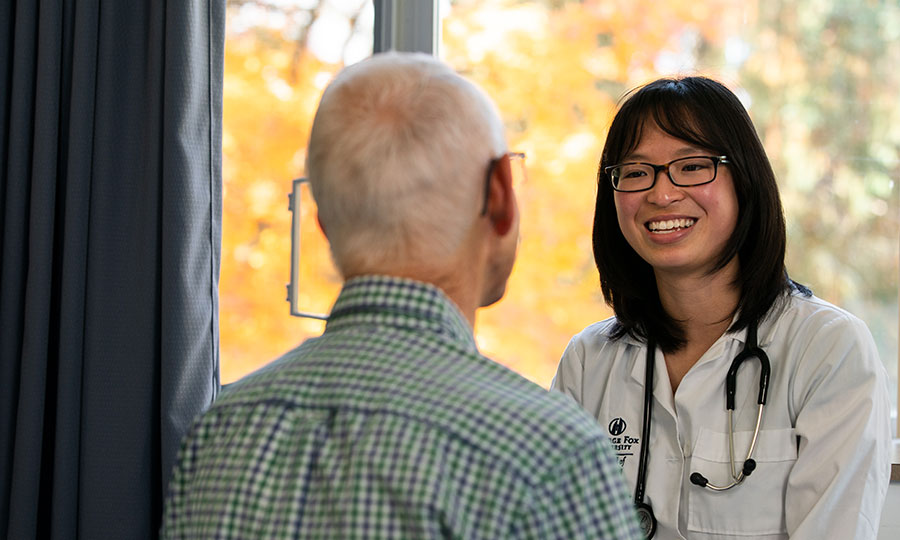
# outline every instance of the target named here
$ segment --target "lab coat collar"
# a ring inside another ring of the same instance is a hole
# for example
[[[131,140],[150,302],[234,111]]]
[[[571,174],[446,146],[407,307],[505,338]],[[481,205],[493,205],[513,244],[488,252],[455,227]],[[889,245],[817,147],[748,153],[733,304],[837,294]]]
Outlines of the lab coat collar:
[[[787,303],[787,299],[776,301],[776,305],[772,307],[758,325],[757,332],[758,347],[766,349],[774,340],[777,328],[775,324],[779,315]],[[730,336],[740,342],[742,349],[747,340],[748,329],[746,328],[736,332],[726,332],[725,336]],[[732,320],[732,325],[737,320],[739,313],[736,313]]]
[[[638,349],[637,353],[633,357],[633,364],[631,368],[631,376],[642,388],[644,384],[645,366],[647,342],[626,334],[621,339],[626,343]],[[765,348],[771,344],[775,337],[777,316],[785,306],[777,303],[763,319],[757,327],[758,344],[761,348]],[[667,403],[671,399],[671,387],[667,384],[661,384],[661,377],[667,373],[664,358],[657,349],[655,357],[656,362],[654,376],[654,395],[663,403]],[[728,347],[729,341],[737,341],[741,350],[747,341],[748,328],[737,331],[728,331],[713,344],[710,349],[711,355],[705,354],[698,363],[717,357],[717,350]],[[660,387],[668,389],[668,397],[659,393]],[[733,317],[731,325],[738,319],[739,311]]]
[[[664,355],[657,347],[654,356],[653,396],[671,416],[675,416],[674,396],[668,378]],[[644,388],[647,347],[646,342],[639,341],[629,336],[621,338],[638,350],[631,356],[632,363],[630,372],[632,378],[642,389]]]

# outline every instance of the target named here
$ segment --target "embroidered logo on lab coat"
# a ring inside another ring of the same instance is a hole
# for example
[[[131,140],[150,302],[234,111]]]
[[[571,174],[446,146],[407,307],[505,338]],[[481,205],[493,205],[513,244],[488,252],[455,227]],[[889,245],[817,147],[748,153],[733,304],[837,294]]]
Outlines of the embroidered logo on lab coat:
[[[619,464],[624,467],[625,462],[628,457],[633,456],[637,446],[640,442],[639,438],[630,436],[626,433],[627,427],[626,421],[622,417],[618,417],[611,420],[608,425],[609,440],[618,457]]]

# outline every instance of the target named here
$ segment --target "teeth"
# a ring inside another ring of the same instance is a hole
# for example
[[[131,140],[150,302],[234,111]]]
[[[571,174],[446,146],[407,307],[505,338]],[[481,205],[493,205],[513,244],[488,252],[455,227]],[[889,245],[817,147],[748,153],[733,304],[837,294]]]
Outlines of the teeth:
[[[671,220],[650,222],[648,228],[652,231],[663,232],[690,227],[695,223],[695,219],[685,218]]]

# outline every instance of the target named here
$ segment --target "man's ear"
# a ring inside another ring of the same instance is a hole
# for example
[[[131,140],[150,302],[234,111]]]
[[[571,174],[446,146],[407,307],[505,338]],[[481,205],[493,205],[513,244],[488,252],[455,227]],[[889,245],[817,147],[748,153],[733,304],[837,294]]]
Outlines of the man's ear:
[[[493,169],[489,184],[489,189],[487,205],[487,216],[498,236],[505,236],[512,229],[515,219],[517,209],[513,187],[513,181],[509,155],[504,155]]]

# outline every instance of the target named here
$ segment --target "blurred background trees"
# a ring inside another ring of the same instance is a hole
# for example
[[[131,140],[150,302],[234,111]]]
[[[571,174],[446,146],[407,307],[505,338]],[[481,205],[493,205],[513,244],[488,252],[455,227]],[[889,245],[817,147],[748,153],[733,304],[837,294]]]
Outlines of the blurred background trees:
[[[900,5],[882,0],[678,0],[488,1],[462,0],[441,3],[442,26],[441,57],[488,91],[503,112],[512,149],[527,153],[528,181],[519,197],[523,215],[521,254],[504,301],[480,313],[475,333],[482,351],[546,387],[568,339],[586,325],[611,315],[601,298],[589,246],[597,163],[606,131],[617,102],[627,90],[665,74],[703,74],[717,78],[735,90],[749,110],[779,177],[789,228],[788,268],[794,278],[811,286],[818,295],[863,317],[871,328],[896,389],[897,365],[900,135]],[[286,198],[292,178],[303,175],[305,143],[320,93],[338,68],[371,55],[373,10],[370,0],[229,0],[226,53],[224,140],[225,200],[220,322],[223,383],[234,380],[323,329],[321,322],[290,318],[284,298],[289,267],[290,221]],[[304,306],[326,313],[340,285],[311,212],[304,213]]]

